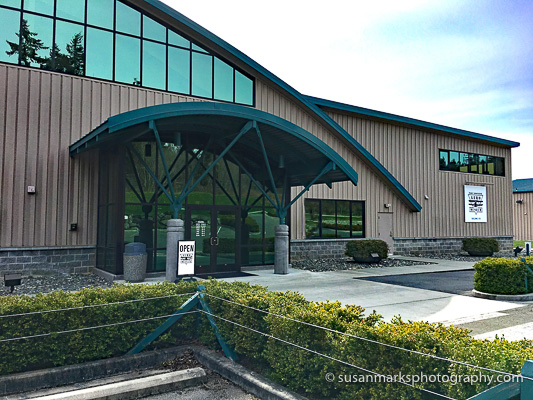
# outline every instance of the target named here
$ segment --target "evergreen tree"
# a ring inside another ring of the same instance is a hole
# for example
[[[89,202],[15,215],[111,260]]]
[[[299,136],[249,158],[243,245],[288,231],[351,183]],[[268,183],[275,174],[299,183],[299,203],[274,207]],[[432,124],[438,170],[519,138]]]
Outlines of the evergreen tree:
[[[77,75],[83,75],[84,71],[84,53],[83,40],[83,36],[80,32],[75,34],[72,38],[70,42],[66,47],[69,66],[66,72]]]
[[[16,36],[19,37],[19,42],[15,43],[6,40],[11,49],[6,51],[7,55],[11,56],[16,54],[19,55],[21,65],[25,66],[29,66],[33,63],[41,65],[46,64],[47,59],[39,56],[38,51],[48,49],[41,40],[37,38],[37,33],[30,31],[27,20],[23,19],[20,33],[16,33]]]

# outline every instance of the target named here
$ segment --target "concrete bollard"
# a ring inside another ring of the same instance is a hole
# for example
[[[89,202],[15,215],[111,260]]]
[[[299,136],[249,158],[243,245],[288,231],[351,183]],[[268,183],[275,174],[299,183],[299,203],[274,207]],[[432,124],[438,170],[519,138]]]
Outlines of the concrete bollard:
[[[274,249],[275,253],[274,274],[288,274],[289,258],[289,227],[286,225],[279,225],[275,227],[275,238]]]
[[[166,280],[171,282],[175,281],[177,276],[178,254],[178,242],[184,239],[184,221],[180,219],[169,219],[167,222],[167,237],[166,260]]]

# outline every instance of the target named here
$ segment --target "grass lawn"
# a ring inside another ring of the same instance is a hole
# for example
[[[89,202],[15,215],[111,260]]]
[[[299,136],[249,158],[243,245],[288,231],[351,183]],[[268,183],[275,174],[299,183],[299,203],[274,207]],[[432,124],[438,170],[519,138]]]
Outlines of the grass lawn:
[[[514,240],[513,243],[513,247],[519,246],[521,247],[525,247],[525,242],[532,242],[533,244],[533,240],[522,241],[518,241]]]

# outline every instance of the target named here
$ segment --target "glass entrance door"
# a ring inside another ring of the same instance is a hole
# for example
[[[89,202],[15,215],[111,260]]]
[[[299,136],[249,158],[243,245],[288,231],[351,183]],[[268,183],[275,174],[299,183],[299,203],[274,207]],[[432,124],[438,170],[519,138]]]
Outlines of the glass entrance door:
[[[240,226],[238,218],[238,208],[230,206],[214,206],[192,205],[187,208],[186,217],[186,225],[187,239],[196,241],[196,251],[195,274],[202,274],[235,271],[240,269],[240,255],[237,248],[237,244],[240,240]]]

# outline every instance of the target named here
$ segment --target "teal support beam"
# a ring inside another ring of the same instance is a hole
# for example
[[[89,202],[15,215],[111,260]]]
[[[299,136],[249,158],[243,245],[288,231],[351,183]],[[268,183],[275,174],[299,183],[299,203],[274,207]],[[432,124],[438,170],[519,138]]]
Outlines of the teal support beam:
[[[127,355],[136,354],[140,352],[176,323],[185,313],[189,311],[193,308],[198,304],[199,300],[200,293],[196,293],[180,307],[177,311],[155,330],[149,335],[143,339],[128,352]]]
[[[324,175],[329,172],[333,170],[335,170],[336,166],[334,162],[333,163],[332,161],[327,164],[317,176],[293,199],[292,200],[288,205],[284,207],[285,213],[286,214],[288,210],[308,189],[319,179]]]
[[[237,356],[229,346],[228,346],[220,332],[211,314],[213,314],[211,310],[203,298],[205,295],[201,292],[199,299],[201,306],[206,313],[205,314],[209,321],[213,329],[217,339],[227,358],[235,361],[239,360]],[[200,288],[204,286],[200,285],[197,290],[201,290]]]
[[[256,122],[254,120],[254,127],[256,131],[265,163],[271,184],[273,193],[274,193],[277,205],[276,209],[280,210],[282,205],[281,206],[280,200],[277,193],[275,181],[273,176],[272,171],[266,150],[264,144],[261,133],[258,127]]]
[[[175,203],[175,198],[172,197],[170,193],[166,190],[164,186],[159,180],[155,174],[151,169],[146,163],[138,152],[129,144],[128,143],[128,148],[132,151],[147,171],[158,185],[160,188],[170,201],[171,203]]]
[[[149,120],[149,128],[153,131],[156,141],[165,173],[168,184],[168,188],[170,192],[172,199],[172,203],[175,203],[176,196],[175,195],[170,175],[170,172],[166,160],[159,133],[156,124],[154,120]],[[174,217],[176,220],[178,216],[176,210],[174,209],[175,214]]]
[[[223,350],[227,358],[237,362],[238,357],[225,341],[216,324],[212,316],[213,314],[205,299],[205,293],[203,293],[206,289],[204,285],[199,285],[197,288],[197,293],[190,298],[171,316],[162,324],[151,333],[143,339],[130,350],[126,355],[136,354],[140,352],[169,329],[186,313],[196,307],[199,311],[204,310],[205,314],[208,319],[217,339]]]
[[[274,208],[278,209],[277,204],[270,198],[266,192],[261,186],[242,164],[239,160],[230,153],[230,156],[237,165],[241,168],[260,191],[265,197],[272,205]]]
[[[520,382],[505,382],[507,383],[502,383],[487,390],[469,398],[468,400],[515,400],[520,398],[521,390],[521,386]],[[520,399],[523,400],[524,398]]]
[[[230,143],[219,155],[215,160],[203,173],[188,189],[184,189],[184,190],[177,201],[183,202],[184,200],[194,189],[201,181],[217,164],[242,136],[252,129],[254,121],[250,121],[246,123],[234,139]]]
[[[524,400],[533,399],[533,360],[527,360],[521,370],[521,374],[525,379],[521,383],[521,395],[520,400]]]

